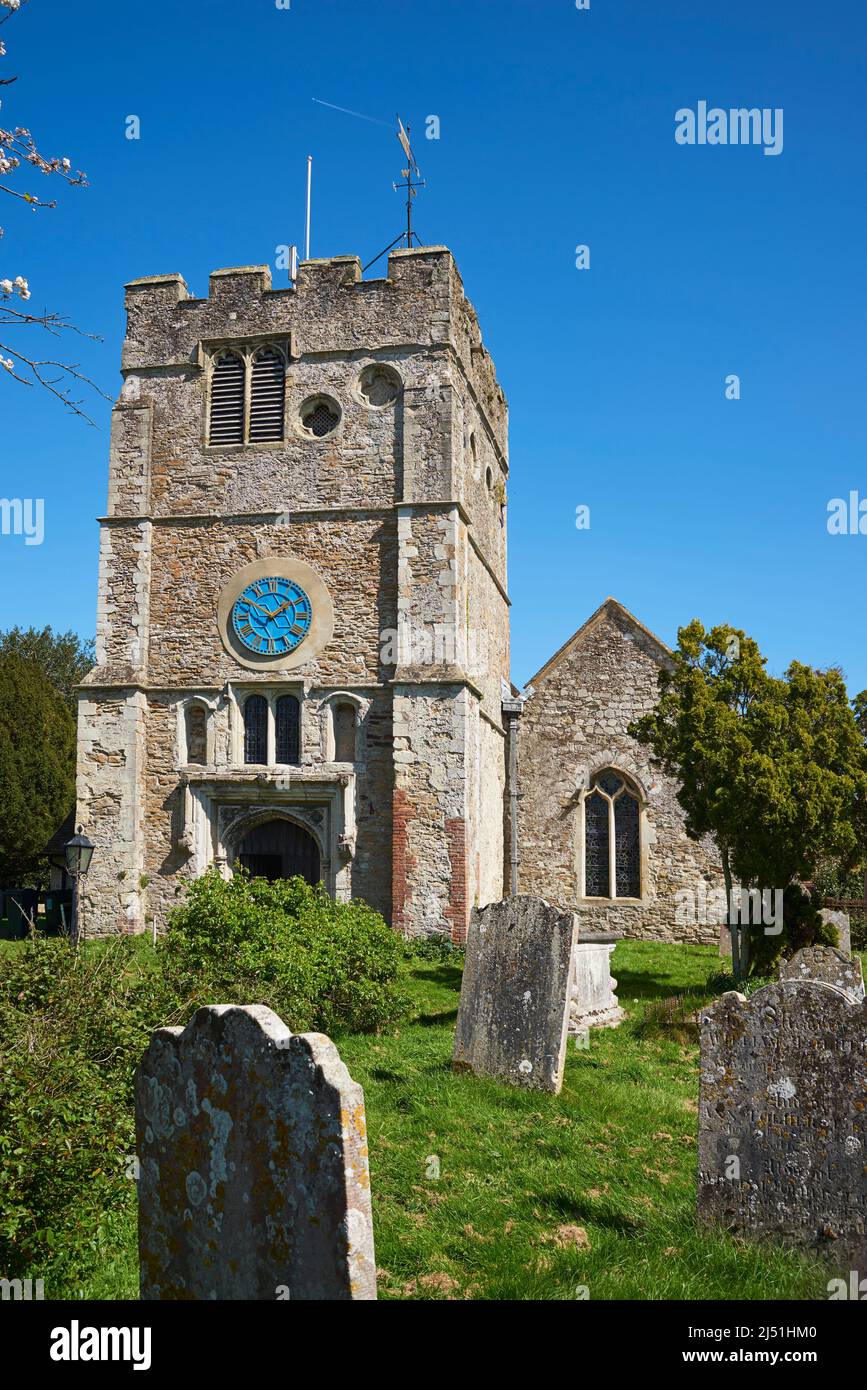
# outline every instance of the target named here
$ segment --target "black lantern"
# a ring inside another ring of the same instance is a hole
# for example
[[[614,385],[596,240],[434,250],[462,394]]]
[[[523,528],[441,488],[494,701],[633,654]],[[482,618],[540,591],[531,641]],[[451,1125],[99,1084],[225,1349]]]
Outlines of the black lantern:
[[[95,847],[92,841],[84,834],[79,826],[77,834],[65,843],[65,869],[72,879],[73,889],[71,932],[71,943],[77,947],[82,937],[80,917],[80,879],[88,872]]]
[[[83,833],[80,826],[77,833],[65,844],[65,867],[67,872],[73,879],[77,879],[80,875],[86,875],[89,869],[95,847],[92,841]]]

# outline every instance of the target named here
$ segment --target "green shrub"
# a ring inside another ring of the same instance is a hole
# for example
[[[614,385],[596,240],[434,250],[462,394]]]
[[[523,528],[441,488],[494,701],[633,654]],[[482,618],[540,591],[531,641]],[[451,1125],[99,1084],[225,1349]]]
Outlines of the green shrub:
[[[158,950],[166,983],[176,1003],[190,1008],[209,1003],[259,1003],[274,1009],[292,1031],[367,1032],[388,1028],[407,1015],[407,1002],[396,986],[403,944],[378,913],[361,901],[334,902],[321,886],[314,888],[298,877],[273,883],[239,874],[226,881],[213,869],[191,884],[184,901],[170,916],[168,930]]]
[[[438,964],[447,963],[462,967],[465,960],[465,947],[455,945],[443,932],[424,937],[413,937],[405,942],[405,957],[414,962],[425,961]]]
[[[136,944],[125,938],[76,952],[65,940],[37,938],[15,951],[0,954],[0,1276],[46,1278],[46,1296],[51,1298],[52,1274],[74,1276],[92,1264],[106,1244],[106,1216],[135,1201],[135,1188],[127,1169],[135,1147],[132,1101],[132,1075],[154,1025],[170,1021],[158,978],[138,971]]]
[[[839,935],[836,927],[821,918],[821,899],[816,891],[807,892],[799,884],[793,883],[786,887],[783,896],[783,931],[775,936],[765,933],[760,926],[750,929],[750,974],[764,977],[775,976],[779,959],[795,954],[800,948],[816,945],[839,946]]]

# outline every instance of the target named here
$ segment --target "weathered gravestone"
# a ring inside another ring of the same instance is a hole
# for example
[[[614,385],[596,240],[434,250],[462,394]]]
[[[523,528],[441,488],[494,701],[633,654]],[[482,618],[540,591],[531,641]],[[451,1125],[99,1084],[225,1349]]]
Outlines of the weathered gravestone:
[[[574,977],[571,989],[568,1030],[570,1035],[584,1034],[589,1027],[617,1027],[625,1016],[624,1011],[620,1008],[615,991],[617,982],[611,975],[610,959],[617,942],[622,939],[622,933],[579,931],[576,936]]]
[[[830,984],[846,993],[855,1003],[865,998],[863,978],[860,957],[853,958],[837,948],[822,946],[810,946],[797,951],[790,959],[781,962],[779,968],[780,980],[809,979]]]
[[[212,1006],[199,1009],[186,1029],[164,1028],[154,1032],[135,1079],[141,1292],[142,1299],[322,1300],[375,1299],[376,1288],[364,1102],[362,1089],[353,1082],[332,1041],[318,1033],[292,1035],[275,1013],[262,1006]]]
[[[575,964],[576,917],[572,912],[563,912],[534,896],[518,895],[473,912],[468,938],[452,1065],[519,1086],[557,1093],[561,1089]]]
[[[851,925],[849,915],[842,911],[825,908],[819,912],[823,922],[832,924],[837,930],[839,948],[847,954],[851,956]]]
[[[699,1218],[743,1235],[775,1237],[790,1245],[831,1249],[835,1262],[858,1261],[867,1269],[867,1134],[867,1004],[822,981],[795,978],[768,985],[748,998],[731,991],[701,1013],[698,1206]]]

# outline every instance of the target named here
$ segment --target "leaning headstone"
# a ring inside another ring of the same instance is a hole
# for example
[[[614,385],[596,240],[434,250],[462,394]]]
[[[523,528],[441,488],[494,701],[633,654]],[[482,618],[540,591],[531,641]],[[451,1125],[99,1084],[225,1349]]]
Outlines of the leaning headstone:
[[[835,986],[811,979],[786,979],[760,989],[747,1000],[739,993],[729,992],[701,1013],[698,1206],[699,1218],[743,1236],[773,1237],[786,1244],[828,1250],[836,1262],[867,1261],[867,1132],[867,1001],[857,1002]]]
[[[824,946],[813,946],[800,949],[790,958],[781,962],[779,968],[780,980],[812,980],[827,983],[843,991],[856,1003],[865,998],[861,961],[859,957],[851,957],[836,948]]]
[[[563,912],[534,896],[518,895],[473,912],[468,938],[453,1057],[453,1066],[502,1080],[517,1086],[558,1093],[562,1085],[575,963],[576,918],[572,912]]]
[[[851,927],[849,915],[842,911],[825,908],[820,910],[820,915],[823,921],[831,924],[837,929],[839,949],[851,956]]]
[[[597,933],[590,931],[579,931],[576,936],[574,977],[571,992],[568,1031],[570,1035],[584,1034],[589,1027],[617,1027],[626,1015],[619,1005],[615,990],[617,982],[611,974],[610,959],[617,942],[622,939],[622,933]]]
[[[343,1300],[376,1298],[376,1284],[363,1092],[352,1080],[333,1043],[321,1033],[292,1035],[275,1013],[262,1006],[211,1006],[199,1009],[186,1029],[164,1027],[154,1033],[138,1069],[135,1080],[141,1297],[148,1300]]]

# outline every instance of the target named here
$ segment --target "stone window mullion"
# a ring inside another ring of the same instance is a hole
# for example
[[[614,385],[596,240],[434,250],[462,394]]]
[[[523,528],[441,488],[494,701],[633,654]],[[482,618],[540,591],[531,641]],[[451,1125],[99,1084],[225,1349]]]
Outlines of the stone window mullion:
[[[614,798],[608,798],[609,834],[609,894],[612,899],[616,899],[617,895],[616,864],[616,829],[614,807]]]
[[[267,704],[267,765],[273,768],[276,764],[276,723],[274,702],[272,698],[269,698]]]
[[[245,349],[244,354],[245,373],[244,378],[245,391],[244,396],[244,419],[243,442],[247,445],[250,441],[250,430],[252,387],[252,368],[253,354],[252,349]]]

